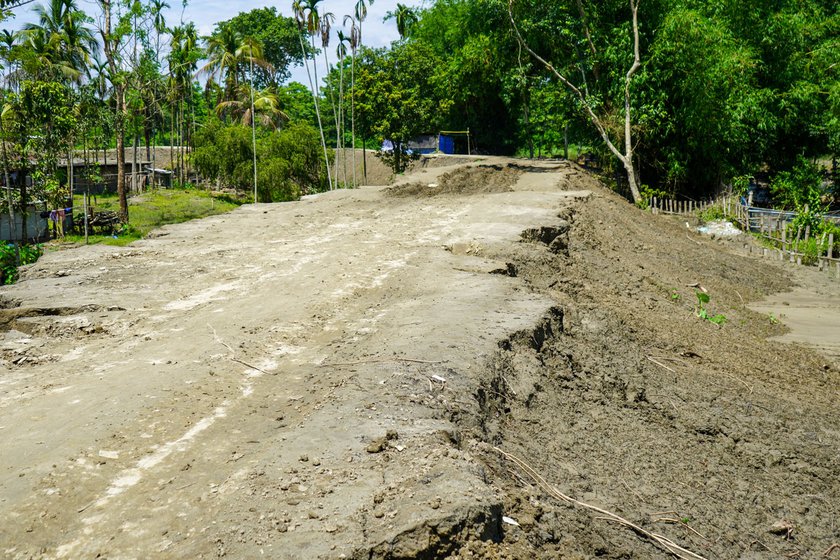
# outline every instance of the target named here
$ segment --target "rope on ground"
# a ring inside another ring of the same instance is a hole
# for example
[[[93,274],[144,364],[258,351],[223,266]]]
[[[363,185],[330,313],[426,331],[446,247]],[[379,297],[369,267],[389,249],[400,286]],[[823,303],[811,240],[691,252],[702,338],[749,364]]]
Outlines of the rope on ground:
[[[522,470],[544,491],[558,500],[601,514],[607,520],[615,522],[629,528],[641,536],[649,540],[677,558],[685,560],[706,560],[705,558],[678,545],[667,537],[649,532],[636,524],[604,509],[577,500],[564,494],[551,485],[534,469],[523,460],[496,447],[491,447],[497,452]]]

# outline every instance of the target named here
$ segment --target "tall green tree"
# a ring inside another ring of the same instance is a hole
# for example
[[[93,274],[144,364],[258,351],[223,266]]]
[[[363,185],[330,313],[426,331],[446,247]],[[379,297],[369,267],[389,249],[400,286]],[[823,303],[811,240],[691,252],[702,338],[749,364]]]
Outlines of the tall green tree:
[[[396,174],[404,170],[407,142],[418,135],[432,133],[440,124],[440,115],[445,114],[451,103],[447,93],[447,88],[440,73],[441,61],[427,44],[420,42],[394,44],[391,50],[364,50],[358,64],[356,80],[356,93],[358,106],[366,116],[364,123],[367,133],[381,141],[388,140],[393,144],[392,168]]]
[[[398,3],[395,10],[387,12],[385,17],[385,21],[393,19],[396,24],[398,32],[401,38],[405,39],[419,20],[417,12],[414,8]]]
[[[255,68],[254,82],[257,88],[264,88],[268,86],[277,86],[289,78],[291,67],[302,64],[305,55],[299,47],[300,31],[293,18],[283,16],[273,7],[266,7],[240,13],[232,19],[217,24],[213,35],[219,35],[226,28],[242,37],[252,37],[262,44],[263,58],[268,65]]]

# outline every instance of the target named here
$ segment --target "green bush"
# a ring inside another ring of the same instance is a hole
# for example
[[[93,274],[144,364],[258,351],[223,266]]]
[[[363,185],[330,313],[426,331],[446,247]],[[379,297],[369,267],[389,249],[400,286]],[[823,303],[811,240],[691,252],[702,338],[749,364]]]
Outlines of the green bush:
[[[727,218],[722,205],[714,204],[699,212],[699,219],[704,223],[715,221],[724,220]]]
[[[2,275],[2,283],[6,285],[12,284],[17,281],[18,275],[17,257],[15,245],[8,244],[4,244],[0,246],[0,275]],[[21,245],[19,248],[21,266],[31,264],[37,261],[43,253],[43,248],[39,245]]]
[[[817,238],[809,238],[808,241],[800,243],[799,250],[802,254],[802,264],[807,265],[816,265],[819,261],[819,256],[825,253],[823,246]]]
[[[259,130],[256,144],[258,196],[260,201],[269,202],[296,200],[303,194],[322,191],[327,187],[323,158],[318,132],[309,125],[301,123],[291,123],[281,130],[273,131]],[[253,142],[251,128],[237,124],[226,125],[217,119],[212,119],[196,137],[197,146],[191,161],[200,174],[212,181],[218,181],[245,193],[253,191]]]
[[[784,209],[795,210],[802,214],[807,205],[810,213],[820,214],[825,211],[821,199],[823,195],[822,184],[822,171],[819,165],[810,162],[800,155],[796,164],[790,171],[783,171],[776,174],[771,181],[770,190],[776,206]]]

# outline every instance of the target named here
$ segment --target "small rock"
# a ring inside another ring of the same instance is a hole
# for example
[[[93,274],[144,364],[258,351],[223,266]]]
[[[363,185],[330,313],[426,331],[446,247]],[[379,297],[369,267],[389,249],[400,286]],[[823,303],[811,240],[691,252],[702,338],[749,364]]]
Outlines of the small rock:
[[[782,519],[778,521],[771,526],[769,530],[771,534],[779,535],[783,535],[787,539],[789,539],[795,527],[793,523],[787,520]]]
[[[510,517],[504,516],[502,518],[503,523],[514,526],[519,527],[520,525],[517,521]]]
[[[302,462],[308,462],[309,460],[309,459],[308,455],[304,454],[303,454],[299,457],[299,461]]]

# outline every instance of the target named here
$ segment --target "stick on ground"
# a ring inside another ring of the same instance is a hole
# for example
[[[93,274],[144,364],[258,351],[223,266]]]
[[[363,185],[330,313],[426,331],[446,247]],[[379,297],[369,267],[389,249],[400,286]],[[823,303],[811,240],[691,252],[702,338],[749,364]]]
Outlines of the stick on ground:
[[[600,514],[606,519],[620,524],[631,529],[639,535],[649,540],[667,552],[682,560],[706,560],[705,558],[678,545],[668,538],[664,536],[652,533],[633,523],[613,513],[598,507],[580,501],[565,495],[547,482],[540,474],[524,461],[512,454],[506,452],[497,447],[493,447],[494,450],[513,463],[523,471],[545,492],[559,500]]]

